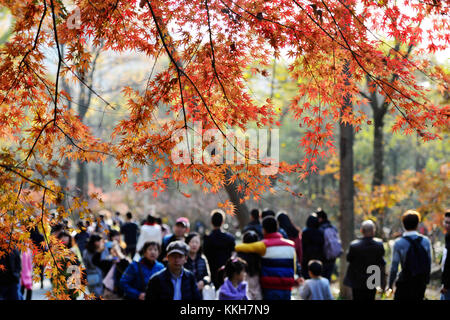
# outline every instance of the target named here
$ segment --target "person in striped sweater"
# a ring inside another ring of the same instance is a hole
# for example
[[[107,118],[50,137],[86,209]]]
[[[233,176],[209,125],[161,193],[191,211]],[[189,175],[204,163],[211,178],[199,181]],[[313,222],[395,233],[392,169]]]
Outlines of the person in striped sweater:
[[[261,263],[261,278],[260,278],[263,295],[263,300],[291,300],[291,287],[297,287],[301,281],[301,278],[295,280],[294,276],[296,272],[296,254],[295,245],[293,241],[284,238],[278,231],[278,221],[272,216],[268,216],[263,219],[262,223],[264,240],[251,243],[244,243],[235,246],[235,252],[253,253],[257,253],[262,256]]]

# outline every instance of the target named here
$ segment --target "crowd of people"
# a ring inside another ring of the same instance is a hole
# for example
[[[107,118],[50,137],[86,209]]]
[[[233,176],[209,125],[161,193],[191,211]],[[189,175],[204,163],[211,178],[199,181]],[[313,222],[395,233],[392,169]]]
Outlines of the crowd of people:
[[[169,226],[163,224],[160,218],[150,215],[141,223],[137,223],[129,211],[123,221],[119,212],[108,222],[102,214],[95,223],[79,221],[76,230],[70,233],[66,222],[52,227],[52,234],[77,256],[75,264],[83,266],[88,290],[98,298],[142,300],[292,300],[292,289],[297,287],[302,300],[334,300],[330,285],[332,274],[337,272],[336,260],[339,256],[349,262],[343,283],[352,289],[353,300],[375,300],[377,289],[390,293],[395,292],[393,300],[423,300],[426,288],[430,281],[432,248],[429,239],[417,231],[421,218],[418,212],[409,209],[401,216],[404,234],[394,241],[389,277],[386,271],[385,248],[381,239],[375,238],[376,226],[372,220],[363,220],[360,230],[362,237],[353,241],[344,256],[337,228],[331,224],[325,211],[320,208],[307,217],[306,226],[303,230],[295,225],[287,213],[255,209],[251,211],[251,221],[243,230],[242,243],[237,243],[235,236],[223,230],[226,214],[220,209],[213,210],[210,216],[212,231],[206,234],[191,232],[189,219],[183,216],[176,219],[171,231]],[[1,256],[0,262],[5,268],[0,271],[0,300],[32,299],[32,255],[30,251],[21,253],[14,249],[11,253]],[[442,279],[441,300],[450,300],[450,259],[447,254],[450,243],[450,212],[446,212],[444,222],[446,231],[445,248],[442,260]],[[43,242],[42,236],[36,228],[31,234],[33,241],[38,244]],[[78,294],[73,288],[67,292],[72,299],[78,299]],[[373,280],[373,267],[379,270],[378,282]]]

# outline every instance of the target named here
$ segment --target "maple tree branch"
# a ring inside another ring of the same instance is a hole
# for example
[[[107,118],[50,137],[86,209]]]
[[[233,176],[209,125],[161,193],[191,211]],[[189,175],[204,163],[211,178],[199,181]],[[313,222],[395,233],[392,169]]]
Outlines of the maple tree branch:
[[[55,267],[56,267],[58,272],[62,275],[63,275],[63,273],[60,269],[59,265],[57,264],[56,259],[54,255],[50,244],[48,240],[47,235],[44,224],[43,220],[44,216],[44,212],[45,212],[44,208],[45,204],[46,188],[43,193],[43,196],[41,210],[41,219],[40,219],[44,237],[48,249],[53,259]]]
[[[32,48],[27,51],[19,64],[19,68],[18,66],[19,71],[15,79],[5,95],[0,104],[0,105],[4,103],[4,102],[7,96],[8,98],[9,93],[14,86],[18,79],[21,74],[22,76],[22,65],[29,54],[36,49],[38,40],[40,33],[43,21],[45,17],[47,10],[46,0],[44,0],[44,11],[39,22],[38,28],[34,42],[34,44]]]
[[[57,192],[43,185],[42,184],[27,177],[21,173],[13,169],[16,167],[8,165],[0,164],[0,167],[4,168],[6,170],[16,174],[17,175],[29,182],[38,186],[55,194],[57,194]]]
[[[228,138],[221,128],[219,126],[215,120],[208,106],[201,93],[195,84],[192,80],[184,71],[179,65],[179,61],[175,61],[173,54],[170,51],[166,43],[165,38],[159,25],[157,20],[158,20],[150,3],[148,0],[142,0],[146,2],[149,7],[159,35],[167,54],[168,54],[169,58],[179,74],[185,76],[192,85],[195,90],[198,94],[200,99],[205,107],[214,124],[228,142],[232,145],[235,150],[246,158],[246,155],[241,153],[236,147]],[[175,48],[173,48],[173,49],[175,53]],[[258,159],[255,160],[259,161]]]
[[[373,76],[360,62],[356,57],[355,53],[351,48],[347,40],[343,34],[333,15],[323,0],[320,0],[325,7],[329,13],[341,36],[347,45],[354,59],[363,71],[376,83],[381,82],[390,87],[394,90],[399,93],[407,99],[411,101],[420,105],[424,105],[419,103],[410,97],[405,95],[402,91],[396,88],[390,84],[383,80]],[[402,111],[394,100],[388,92],[384,88],[384,87],[379,85],[382,90],[383,90],[395,107],[402,115],[406,121],[420,133],[422,132],[419,128],[415,128],[411,122],[409,117]]]
[[[291,0],[302,10],[303,10],[310,20],[314,22],[327,36],[335,42],[342,47],[347,50],[351,50],[352,49],[345,46],[345,45],[341,43],[337,40],[328,32],[308,13],[306,9],[301,6],[296,0]],[[355,53],[356,55],[360,56],[359,54]]]
[[[111,154],[107,152],[96,150],[87,150],[79,146],[74,142],[73,138],[68,135],[59,125],[55,125],[64,135],[70,142],[73,145],[81,151],[85,153],[98,153],[106,155],[113,157],[113,154]]]
[[[35,147],[43,132],[49,124],[53,123],[54,121],[54,119],[53,119],[49,121],[40,129],[40,130],[38,135],[33,144],[32,147],[29,152],[25,159],[18,163],[18,165],[20,165],[28,160],[32,153]]]
[[[266,21],[294,31],[296,36],[298,32],[302,33],[302,32],[291,26],[286,25],[274,20],[265,18],[266,17],[255,15],[255,14],[240,6],[240,5],[229,0],[230,2],[246,13],[251,16],[255,19],[259,21]],[[244,17],[242,15],[234,11],[222,0],[220,0],[224,6],[226,6],[228,10],[229,10],[237,16],[242,17]],[[314,39],[309,38],[308,40],[310,40],[310,44],[313,45],[317,46],[324,51],[326,51],[325,49],[318,44],[317,43]],[[345,49],[346,49],[346,47],[333,38],[330,34],[323,30],[330,38],[338,44]],[[252,22],[246,18],[242,18],[248,22]],[[315,23],[314,19],[313,20]]]
[[[370,100],[370,98],[367,94],[362,91],[360,91],[359,94],[363,96],[365,98],[369,100]]]
[[[391,45],[380,38],[371,31],[358,17],[342,0],[338,0],[351,14],[356,20],[358,22],[373,36],[379,41],[385,45],[392,49],[400,55],[409,62],[412,66],[423,74],[432,81],[435,82],[436,80],[434,79],[421,68],[419,67],[415,64],[409,59],[409,49],[407,54],[406,55],[402,53],[399,49],[399,46],[392,47]],[[411,44],[410,47],[412,46]]]
[[[100,99],[108,106],[112,109],[115,110],[115,109],[111,104],[110,102],[109,102],[101,96],[90,86],[78,75],[63,61],[62,62],[75,77],[95,95]]]
[[[208,0],[205,0],[205,5],[207,13],[207,19],[210,43],[212,59],[211,61],[215,76],[220,86],[224,96],[228,103],[231,107],[235,107],[229,100],[224,87],[221,81],[218,73],[216,67],[215,53],[213,41],[212,37],[212,33],[210,21],[210,14],[208,4]]]
[[[59,44],[57,31],[56,18],[54,8],[54,4],[53,0],[50,0],[52,15],[54,34],[55,45],[56,45],[58,56],[58,63],[56,75],[55,87],[55,91],[54,104],[55,104],[54,111],[54,122],[56,126],[57,110],[58,95],[59,75],[61,66],[61,62],[64,60],[62,56],[61,55]]]

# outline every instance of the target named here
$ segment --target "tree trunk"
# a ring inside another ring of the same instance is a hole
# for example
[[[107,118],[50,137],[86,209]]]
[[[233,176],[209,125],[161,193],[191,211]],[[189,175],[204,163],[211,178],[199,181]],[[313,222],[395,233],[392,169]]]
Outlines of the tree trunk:
[[[372,192],[374,192],[376,188],[382,185],[384,181],[384,142],[383,129],[384,123],[383,119],[386,113],[388,105],[384,102],[382,106],[380,107],[377,106],[377,101],[376,99],[372,101],[372,107],[374,118],[374,129],[373,152],[373,162],[374,172],[372,182]],[[385,239],[384,232],[383,233],[385,210],[383,209],[377,209],[372,212],[373,216],[377,217],[377,221],[376,236]]]
[[[340,123],[340,169],[339,192],[339,200],[340,214],[339,218],[340,226],[340,235],[344,252],[340,259],[339,279],[340,291],[340,296],[344,299],[351,299],[351,292],[349,288],[342,283],[347,269],[347,262],[345,258],[345,254],[348,250],[350,242],[354,239],[354,194],[353,171],[353,145],[354,137],[353,126],[348,124]],[[344,106],[347,110],[352,108],[349,93],[344,98]],[[349,78],[348,63],[346,63],[344,67],[344,72]]]
[[[238,184],[236,179],[233,183],[225,183],[225,188],[228,194],[231,201],[235,207],[235,213],[238,220],[241,231],[249,222],[249,211],[245,203],[246,202],[240,203],[240,199],[243,199],[243,194],[237,191]],[[232,175],[231,171],[228,168],[225,175],[225,179],[228,181]]]
[[[378,186],[382,185],[384,176],[383,167],[384,160],[383,139],[384,139],[383,134],[383,124],[384,126],[383,120],[384,114],[381,109],[377,109],[377,111],[374,111],[374,129],[373,152],[373,158],[374,172],[372,182],[372,191],[376,185]]]
[[[76,177],[76,186],[78,194],[81,198],[86,199],[87,199],[88,193],[88,178],[87,163],[83,161],[79,160],[78,161],[78,171]]]
[[[67,197],[68,180],[70,176],[71,160],[70,162],[69,158],[65,158],[61,174],[58,179],[60,186],[61,186],[64,197],[63,205],[65,209],[68,209],[69,205]]]

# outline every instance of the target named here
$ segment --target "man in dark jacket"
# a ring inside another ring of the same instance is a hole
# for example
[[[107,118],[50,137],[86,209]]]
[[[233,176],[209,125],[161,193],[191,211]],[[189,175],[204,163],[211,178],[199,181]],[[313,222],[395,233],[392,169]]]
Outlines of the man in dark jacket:
[[[369,266],[375,266],[379,268],[379,284],[383,290],[386,284],[385,264],[384,255],[385,251],[383,245],[382,240],[374,238],[376,225],[370,220],[366,220],[361,225],[360,231],[364,238],[354,240],[350,245],[347,257],[349,264],[346,275],[344,280],[344,284],[352,288],[353,300],[375,300],[376,288],[372,286],[374,283],[368,283],[368,279],[375,271],[368,270]]]
[[[446,230],[445,243],[445,247],[443,256],[442,261],[443,268],[442,269],[442,279],[441,300],[450,300],[450,243],[450,211],[446,211],[444,219],[444,226]]]
[[[21,256],[19,251],[13,248],[10,252],[4,255],[0,259],[0,263],[4,268],[2,271],[0,268],[0,300],[22,300],[22,297],[19,291],[20,286],[21,264]]]
[[[80,251],[80,253],[83,253],[85,249],[90,235],[89,234],[86,230],[86,226],[85,228],[83,221],[79,221],[77,225],[79,229],[79,231],[75,236],[75,241]]]
[[[216,289],[217,289],[222,285],[223,281],[219,276],[219,269],[225,265],[226,261],[230,258],[235,246],[235,238],[230,233],[221,231],[221,227],[225,219],[225,213],[221,210],[215,209],[211,215],[211,220],[213,227],[213,229],[209,235],[205,235],[203,247],[204,253],[209,263],[211,275],[211,279]]]
[[[123,234],[125,243],[126,243],[126,254],[130,256],[133,258],[135,254],[136,250],[137,241],[139,232],[139,228],[137,224],[136,223],[132,221],[132,214],[131,212],[127,212],[126,217],[126,221],[121,227],[121,234]]]
[[[170,243],[167,248],[167,258],[168,260],[167,267],[152,276],[149,281],[146,291],[145,300],[149,301],[158,300],[202,300],[202,297],[197,287],[197,283],[193,273],[183,267],[187,259],[187,255],[189,251],[189,246],[182,241],[178,240]]]

